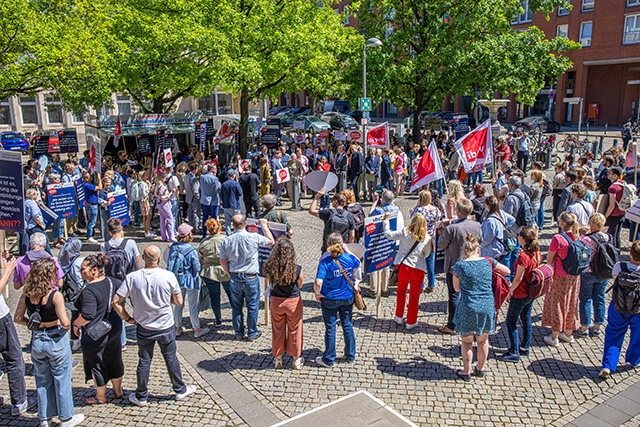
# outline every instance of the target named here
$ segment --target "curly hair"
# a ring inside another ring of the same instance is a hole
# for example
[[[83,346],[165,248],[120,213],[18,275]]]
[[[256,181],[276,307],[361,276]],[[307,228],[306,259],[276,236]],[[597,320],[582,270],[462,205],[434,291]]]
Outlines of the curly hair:
[[[108,263],[108,259],[102,252],[97,254],[91,255],[84,259],[83,263],[87,263],[90,269],[97,268],[98,272],[101,276],[105,274],[105,267]]]
[[[209,234],[213,234],[212,235],[221,233],[221,227],[220,222],[213,218],[209,218],[205,223],[205,225]]]
[[[286,237],[281,237],[276,242],[269,257],[265,263],[263,268],[265,277],[271,282],[284,286],[288,286],[296,280],[297,265],[296,264],[296,256],[294,246],[290,239]]]
[[[52,288],[57,277],[57,267],[55,261],[50,258],[42,258],[37,260],[32,264],[29,272],[26,276],[24,283],[24,288],[23,292],[26,297],[40,301]]]

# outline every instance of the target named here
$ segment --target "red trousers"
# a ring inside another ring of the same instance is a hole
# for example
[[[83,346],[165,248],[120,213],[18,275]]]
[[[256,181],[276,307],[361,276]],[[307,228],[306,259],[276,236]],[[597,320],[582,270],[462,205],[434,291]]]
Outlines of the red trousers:
[[[396,317],[404,317],[404,310],[406,302],[407,290],[410,284],[408,309],[407,310],[407,324],[410,325],[417,323],[417,319],[419,304],[419,299],[422,289],[425,272],[419,269],[407,266],[402,264],[399,269],[397,289],[397,294]]]
[[[272,332],[272,353],[274,357],[281,358],[285,351],[295,359],[299,358],[302,350],[303,336],[303,306],[301,298],[289,298],[271,297],[270,308],[271,312]]]

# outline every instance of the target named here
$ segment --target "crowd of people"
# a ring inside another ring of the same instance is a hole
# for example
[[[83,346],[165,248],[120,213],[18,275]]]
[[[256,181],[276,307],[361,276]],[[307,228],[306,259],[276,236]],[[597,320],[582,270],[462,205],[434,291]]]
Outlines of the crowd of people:
[[[201,325],[200,314],[203,304],[212,309],[216,329],[223,325],[221,287],[229,300],[235,338],[255,341],[262,335],[257,322],[262,291],[259,276],[263,275],[269,285],[273,366],[282,369],[286,352],[293,360],[292,369],[303,369],[303,272],[291,239],[293,230],[281,205],[288,196],[292,210],[301,210],[300,197],[312,193],[308,213],[324,224],[313,290],[325,327],[325,349],[313,362],[330,369],[336,361],[336,326],[339,319],[344,339],[344,361],[351,364],[356,358],[356,336],[353,325],[353,308],[364,305],[361,296],[388,296],[390,287],[396,288],[396,308],[392,321],[409,331],[418,327],[420,295],[436,288],[436,252],[444,253],[443,269],[448,297],[447,323],[437,328],[442,334],[461,335],[462,369],[456,374],[465,381],[484,376],[490,336],[496,332],[496,314],[505,298],[508,303],[506,322],[510,348],[497,359],[512,363],[530,355],[533,301],[544,294],[541,326],[551,329],[543,341],[550,346],[574,343],[574,337],[599,336],[608,318],[600,377],[606,378],[616,369],[625,333],[631,328],[631,339],[625,359],[635,367],[640,361],[640,323],[612,301],[607,311],[604,294],[610,279],[620,276],[630,283],[640,263],[640,243],[631,237],[630,262],[619,262],[623,219],[627,209],[622,203],[628,189],[616,153],[607,153],[597,168],[589,155],[557,164],[551,184],[545,177],[542,165],[535,161],[529,171],[528,135],[521,133],[497,139],[496,157],[499,161],[495,179],[485,186],[484,167],[465,174],[446,134],[426,135],[423,143],[372,149],[364,157],[360,145],[280,146],[272,150],[253,146],[245,159],[222,166],[215,155],[205,161],[200,152],[184,150],[176,156],[177,168],[130,163],[130,157],[121,151],[115,161],[105,156],[100,174],[89,172],[88,156],[61,164],[60,155],[52,155],[47,171],[39,172],[37,161],[25,165],[25,231],[18,260],[8,257],[0,283],[0,293],[11,277],[23,294],[13,316],[0,295],[0,334],[8,337],[2,344],[14,416],[28,409],[22,349],[13,321],[31,329],[31,350],[41,426],[48,426],[54,416],[66,427],[82,423],[85,415],[75,414],[71,389],[72,351],[82,351],[85,380],[94,382],[96,394],[83,400],[87,406],[107,402],[107,383],[111,382],[115,398],[122,398],[127,325],[134,326],[138,349],[137,388],[126,397],[133,405],[148,406],[149,371],[155,344],[159,344],[177,401],[194,394],[196,387],[184,383],[176,354],[176,338],[185,333],[182,311],[187,300],[193,338],[205,337],[211,330]],[[41,211],[48,183],[68,182],[81,174],[86,198],[84,215],[66,220],[67,240],[55,222],[49,240]],[[365,276],[360,259],[348,244],[362,242],[366,216],[382,216],[384,237],[397,242],[393,265]],[[394,200],[405,193],[413,168],[433,138],[449,175],[421,189],[407,221]],[[120,219],[110,217],[107,192],[126,189],[134,229],[143,227],[146,240],[155,240],[153,216],[158,213],[161,239],[170,244],[164,254],[154,243],[140,251],[135,239],[127,238]],[[333,171],[338,177],[338,186],[331,196],[325,187],[316,192],[306,187],[305,176],[315,170]],[[98,244],[94,229],[100,219],[100,249],[84,258],[79,228],[86,228],[85,243]],[[542,229],[557,226],[545,259],[539,241]],[[288,187],[274,179],[281,168],[288,167],[291,177]],[[275,240],[268,223],[283,223],[287,233]],[[494,285],[501,280],[508,285],[504,296],[497,295]],[[261,233],[248,231],[247,218],[255,218]],[[602,247],[607,249],[608,270],[593,265],[603,260]],[[271,248],[270,256],[260,265],[259,248]],[[549,283],[543,292],[533,295],[535,281]],[[551,216],[545,209],[545,198],[553,197]],[[474,340],[477,344],[477,365],[472,366]],[[360,203],[366,200],[373,202],[367,214]],[[61,250],[55,259],[49,243]],[[517,152],[516,166],[511,161],[511,152]]]

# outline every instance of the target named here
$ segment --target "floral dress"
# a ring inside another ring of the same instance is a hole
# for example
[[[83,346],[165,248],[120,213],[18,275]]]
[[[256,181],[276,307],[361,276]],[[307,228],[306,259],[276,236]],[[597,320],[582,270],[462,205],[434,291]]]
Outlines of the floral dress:
[[[486,333],[495,334],[495,321],[496,313],[492,288],[492,265],[498,262],[493,260],[484,259],[458,261],[452,268],[452,272],[460,281],[460,299],[454,316],[455,330],[463,337],[474,335],[479,336]]]

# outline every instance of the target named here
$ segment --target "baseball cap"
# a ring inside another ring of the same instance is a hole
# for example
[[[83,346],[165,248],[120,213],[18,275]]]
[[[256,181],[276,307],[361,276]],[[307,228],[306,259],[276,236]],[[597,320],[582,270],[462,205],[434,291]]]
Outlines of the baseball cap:
[[[187,236],[193,229],[193,227],[188,224],[184,223],[183,223],[177,228],[178,236]]]

